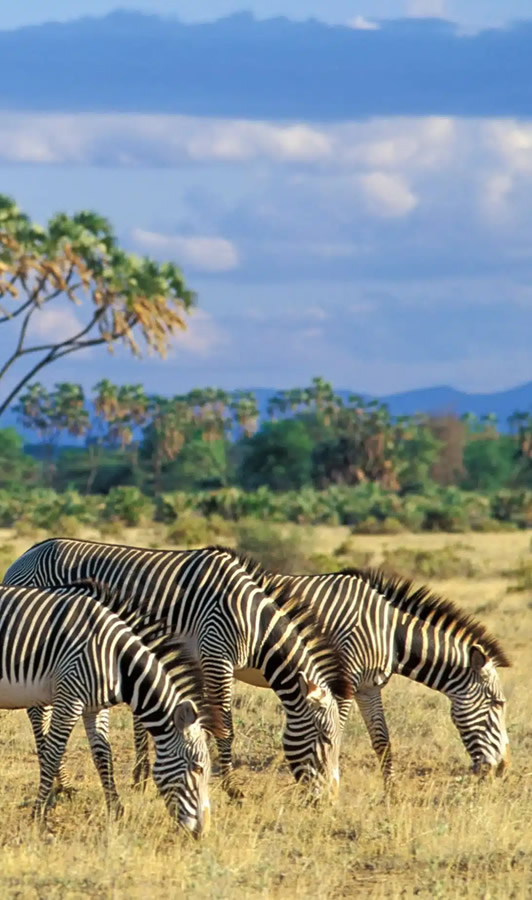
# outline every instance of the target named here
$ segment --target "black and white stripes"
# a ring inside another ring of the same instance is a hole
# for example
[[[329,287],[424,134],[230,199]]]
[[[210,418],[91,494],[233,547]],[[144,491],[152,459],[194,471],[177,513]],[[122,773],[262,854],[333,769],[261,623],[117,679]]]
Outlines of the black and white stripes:
[[[415,589],[408,580],[386,576],[382,571],[352,569],[337,573],[312,576],[287,576],[269,573],[253,560],[242,558],[242,563],[253,578],[282,605],[287,589],[297,590],[299,598],[315,612],[330,640],[344,654],[353,686],[354,696],[369,732],[373,747],[380,761],[386,784],[394,777],[390,742],[381,697],[382,688],[393,674],[400,674],[444,693],[451,701],[451,717],[472,760],[475,773],[494,768],[500,774],[507,762],[509,750],[505,721],[505,701],[496,668],[510,665],[498,642],[481,625],[450,602],[437,597],[425,587]],[[341,718],[344,723],[350,705],[349,701],[340,701]]]
[[[40,786],[34,809],[36,818],[43,817],[70,733],[78,718],[82,716],[109,810],[119,813],[121,808],[113,778],[111,755],[105,725],[99,722],[98,711],[122,702],[127,703],[152,736],[157,751],[153,774],[159,790],[176,821],[197,835],[207,826],[209,810],[208,783],[210,767],[204,727],[214,728],[212,715],[205,715],[201,674],[187,653],[160,640],[153,641],[153,653],[122,619],[99,602],[95,593],[80,588],[48,589],[0,586],[0,708],[23,708],[52,705],[53,710],[41,735],[39,758],[41,766]],[[169,653],[172,657],[172,669],[167,671],[164,664]]]
[[[283,610],[251,579],[232,550],[215,547],[185,552],[164,551],[54,538],[32,547],[9,568],[4,582],[54,586],[88,581],[106,589],[108,606],[151,623],[158,622],[164,632],[182,637],[200,661],[209,702],[220,711],[228,736],[218,740],[222,773],[226,776],[231,772],[233,735],[231,705],[233,675],[246,680],[260,677],[275,691],[287,714],[283,742],[287,759],[295,778],[313,782],[316,791],[321,783],[336,789],[338,782],[338,758],[341,727],[335,696],[347,702],[353,689],[343,671],[343,657],[323,636],[314,614],[298,602],[290,588],[282,594]],[[143,767],[135,767],[139,777]]]

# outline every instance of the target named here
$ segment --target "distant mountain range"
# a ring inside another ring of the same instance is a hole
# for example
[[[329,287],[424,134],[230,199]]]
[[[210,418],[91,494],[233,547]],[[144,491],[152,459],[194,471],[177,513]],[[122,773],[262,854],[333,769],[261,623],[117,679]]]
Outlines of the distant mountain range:
[[[431,414],[440,414],[453,413],[459,416],[469,412],[474,414],[479,418],[483,415],[493,413],[497,416],[501,430],[506,430],[508,417],[516,411],[532,411],[532,381],[505,391],[492,393],[467,393],[445,386],[420,389],[378,397],[380,401],[387,404],[393,415],[412,415],[419,412]],[[277,391],[270,388],[244,388],[256,394],[261,419],[267,418],[268,401]],[[0,418],[0,427],[15,427],[29,443],[35,442],[35,434],[20,427],[15,414],[11,410]],[[63,445],[83,445],[83,440],[76,441],[66,435],[60,442]],[[339,389],[336,393],[346,400],[353,391]],[[370,395],[364,395],[366,399],[370,399]]]
[[[419,412],[431,414],[453,413],[460,416],[466,413],[472,413],[479,417],[493,412],[497,417],[501,428],[506,426],[508,417],[516,411],[532,411],[532,381],[523,385],[500,392],[490,393],[471,393],[463,392],[447,386],[424,388],[382,396],[377,399],[387,405],[393,415],[412,415]],[[261,415],[265,416],[269,398],[277,392],[266,388],[251,389],[256,395]],[[336,393],[346,400],[353,391],[339,389]],[[370,395],[363,395],[368,399]]]
[[[337,120],[376,115],[526,116],[532,114],[532,22],[519,22],[505,29],[492,29],[464,37],[452,23],[436,19],[405,19],[381,21],[375,31],[328,25],[314,20],[299,23],[281,17],[259,21],[246,11],[206,24],[188,24],[134,12],[118,11],[101,18],[85,18],[65,23],[49,23],[0,33],[0,56],[6,77],[0,83],[0,108],[24,110],[153,112],[257,118],[293,118]]]

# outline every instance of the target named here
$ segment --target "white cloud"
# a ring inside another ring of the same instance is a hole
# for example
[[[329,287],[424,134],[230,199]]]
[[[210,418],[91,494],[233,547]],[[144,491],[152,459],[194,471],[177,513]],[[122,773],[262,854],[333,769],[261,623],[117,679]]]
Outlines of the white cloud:
[[[227,343],[227,339],[224,333],[214,321],[209,313],[200,309],[194,309],[186,319],[187,326],[186,330],[177,332],[172,339],[170,356],[174,357],[183,351],[187,352],[192,355],[209,357],[213,350]]]
[[[28,331],[28,336],[30,340],[42,339],[44,342],[57,343],[73,337],[82,330],[83,324],[77,317],[73,309],[65,304],[53,307],[46,307],[36,310],[32,317]]]
[[[511,121],[496,121],[485,126],[488,138],[496,152],[500,155],[510,169],[518,173],[532,174],[532,123]]]
[[[45,114],[3,113],[0,122],[0,162],[88,164],[122,166],[177,166],[185,162],[206,163],[218,162],[237,163],[265,160],[279,164],[353,167],[360,166],[392,167],[405,164],[423,166],[439,163],[455,137],[453,120],[441,117],[375,119],[317,126],[299,122],[282,123],[233,119],[223,120],[172,115],[100,114]]]
[[[406,5],[406,14],[411,17],[427,18],[431,17],[442,18],[446,18],[446,4],[445,0],[409,0]]]
[[[174,256],[180,265],[204,272],[225,272],[237,268],[240,262],[238,250],[233,242],[222,237],[194,235],[190,236],[161,234],[157,232],[137,228],[132,231],[132,237],[135,243],[148,251]]]
[[[283,125],[261,122],[235,120],[231,121],[204,120],[201,127],[187,141],[186,148],[190,158],[203,160],[210,159],[233,161],[264,157],[280,162],[304,162],[320,160],[331,156],[332,146],[330,138],[325,132],[301,123]]]
[[[347,23],[348,26],[356,30],[379,30],[381,25],[368,19],[361,15],[357,15],[350,19]]]
[[[479,199],[481,211],[485,213],[494,221],[502,222],[506,220],[510,212],[509,203],[509,198],[513,187],[514,181],[510,173],[506,172],[496,172],[494,173],[489,173],[481,180],[480,195]]]
[[[375,171],[359,177],[359,181],[369,208],[375,215],[387,218],[393,218],[405,216],[415,208],[418,203],[418,198],[411,190],[407,182],[400,176],[383,172]]]
[[[331,138],[326,132],[303,123],[280,124],[242,120],[205,119],[177,115],[97,114],[45,114],[3,113],[0,123],[0,161],[32,163],[103,163],[122,166],[142,165],[148,162],[157,165],[175,165],[183,161],[226,161],[234,162],[265,158],[280,162],[305,162],[329,158],[332,154]]]

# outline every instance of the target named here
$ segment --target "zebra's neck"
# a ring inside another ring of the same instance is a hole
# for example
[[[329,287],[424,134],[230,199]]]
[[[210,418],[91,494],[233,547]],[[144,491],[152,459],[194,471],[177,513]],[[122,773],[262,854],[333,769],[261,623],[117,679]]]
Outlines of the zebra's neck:
[[[448,683],[457,673],[458,669],[463,670],[464,647],[462,647],[460,641],[448,628],[435,626],[429,621],[422,621],[416,617],[394,609],[393,643],[394,651],[394,662],[392,671],[437,690],[445,692]]]
[[[168,714],[178,701],[178,697],[172,681],[157,658],[133,633],[122,636],[122,646],[117,655],[117,671],[121,697],[131,708],[134,715],[138,716],[154,738],[162,731],[166,730],[165,726]]]

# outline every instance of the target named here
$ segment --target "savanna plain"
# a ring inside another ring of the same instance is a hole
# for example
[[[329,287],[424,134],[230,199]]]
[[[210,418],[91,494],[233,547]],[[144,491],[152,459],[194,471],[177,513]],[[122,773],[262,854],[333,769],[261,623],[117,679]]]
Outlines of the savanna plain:
[[[499,672],[508,701],[507,716],[512,758],[505,778],[478,782],[469,774],[469,761],[450,719],[447,699],[396,675],[383,693],[398,776],[393,796],[384,798],[380,773],[358,712],[352,710],[342,747],[340,796],[335,804],[324,803],[317,809],[306,806],[284,766],[280,750],[281,710],[273,694],[246,686],[236,686],[235,752],[245,798],[240,805],[227,799],[215,775],[211,785],[212,824],[210,833],[199,843],[175,833],[152,783],[144,794],[131,789],[133,753],[130,712],[125,706],[111,713],[111,733],[117,781],[126,810],[122,821],[107,823],[101,791],[82,727],[76,726],[66,758],[79,790],[73,800],[60,800],[49,816],[54,835],[42,836],[32,824],[25,802],[34,798],[39,774],[29,723],[24,711],[1,712],[2,760],[0,835],[0,897],[21,898],[232,898],[397,898],[401,897],[532,898],[532,557],[530,531],[453,535],[445,534],[350,535],[347,529],[318,527],[304,533],[314,552],[333,558],[340,546],[343,562],[398,563],[394,568],[414,567],[413,575],[479,618],[500,639],[514,666]],[[0,532],[2,570],[41,535],[17,536],[6,530]],[[152,530],[129,530],[120,536],[120,543],[172,546]],[[430,568],[430,560],[454,560],[454,565]]]

